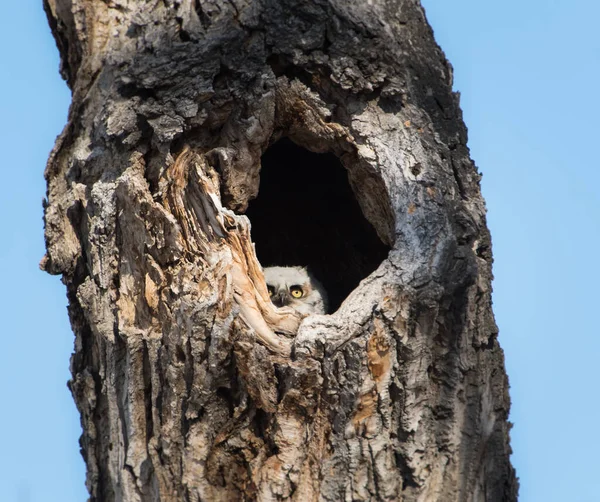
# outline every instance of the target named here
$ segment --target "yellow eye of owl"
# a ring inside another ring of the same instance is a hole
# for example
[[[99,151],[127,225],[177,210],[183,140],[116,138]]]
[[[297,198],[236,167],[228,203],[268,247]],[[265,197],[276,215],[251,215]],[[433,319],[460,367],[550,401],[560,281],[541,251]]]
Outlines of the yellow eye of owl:
[[[292,297],[297,298],[301,298],[304,294],[302,290],[299,286],[292,286],[290,289],[290,290]]]
[[[274,294],[274,288],[270,286],[267,286],[268,292],[270,297],[272,297]]]

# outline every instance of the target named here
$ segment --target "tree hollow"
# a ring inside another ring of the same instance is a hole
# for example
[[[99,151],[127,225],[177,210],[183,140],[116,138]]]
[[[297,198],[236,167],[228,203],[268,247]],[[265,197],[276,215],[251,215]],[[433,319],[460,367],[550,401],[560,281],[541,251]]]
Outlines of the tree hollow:
[[[280,265],[290,266],[297,265],[307,266],[323,284],[329,295],[331,311],[335,311],[351,291],[387,257],[390,248],[380,240],[374,228],[364,216],[349,184],[346,170],[334,153],[314,153],[294,143],[288,138],[283,138],[267,149],[261,160],[260,186],[258,197],[250,203],[247,213],[252,225],[252,239],[256,246],[257,255],[263,266]]]

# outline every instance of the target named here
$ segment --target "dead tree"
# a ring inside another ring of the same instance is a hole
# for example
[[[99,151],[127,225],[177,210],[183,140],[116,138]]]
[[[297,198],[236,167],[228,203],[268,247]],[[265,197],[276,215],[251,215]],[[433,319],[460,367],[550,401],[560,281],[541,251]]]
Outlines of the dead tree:
[[[68,122],[48,160],[45,223],[47,253],[41,267],[64,278],[75,340],[70,387],[82,419],[81,447],[87,466],[87,485],[92,501],[180,501],[293,500],[516,501],[517,482],[509,460],[508,384],[491,307],[492,257],[478,172],[470,159],[457,95],[452,92],[452,69],[436,44],[418,0],[45,0],[45,8],[62,58],[61,71],[73,93]],[[271,305],[260,264],[307,264],[328,290],[333,304],[330,315],[301,317],[292,310]]]

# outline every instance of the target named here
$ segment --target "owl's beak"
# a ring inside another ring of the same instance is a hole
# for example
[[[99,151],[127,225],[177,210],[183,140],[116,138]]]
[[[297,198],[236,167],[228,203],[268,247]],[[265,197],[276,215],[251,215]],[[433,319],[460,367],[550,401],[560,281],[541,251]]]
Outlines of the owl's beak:
[[[282,291],[272,297],[272,303],[278,307],[282,307],[288,304],[288,299],[287,294],[283,291]]]

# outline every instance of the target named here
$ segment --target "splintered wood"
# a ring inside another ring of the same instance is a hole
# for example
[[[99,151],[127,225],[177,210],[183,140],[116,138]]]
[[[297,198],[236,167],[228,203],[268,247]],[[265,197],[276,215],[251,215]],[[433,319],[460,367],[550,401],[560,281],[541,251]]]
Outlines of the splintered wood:
[[[248,219],[222,207],[220,201],[218,179],[203,157],[186,148],[167,171],[168,183],[163,201],[166,208],[174,215],[181,226],[185,239],[186,246],[191,253],[207,256],[212,245],[216,249],[212,252],[219,254],[220,260],[228,265],[222,271],[229,274],[232,282],[233,296],[239,310],[241,319],[254,331],[258,340],[275,354],[289,357],[291,349],[291,340],[281,335],[295,335],[302,317],[290,308],[276,309],[270,301],[261,268],[254,251],[250,236]]]

